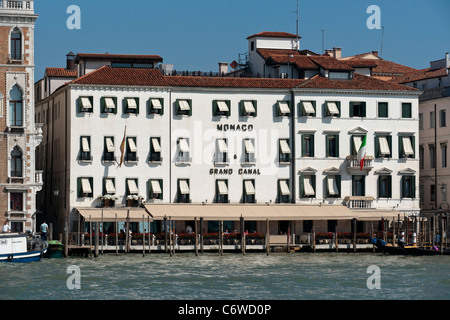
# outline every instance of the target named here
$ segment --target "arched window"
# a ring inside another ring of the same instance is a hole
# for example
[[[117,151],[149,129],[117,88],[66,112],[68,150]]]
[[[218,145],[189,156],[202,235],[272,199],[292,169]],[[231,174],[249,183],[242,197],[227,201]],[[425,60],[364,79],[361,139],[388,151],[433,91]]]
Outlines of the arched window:
[[[22,58],[22,35],[19,29],[15,28],[11,33],[10,42],[10,47],[11,49],[10,54],[11,60],[21,60]]]
[[[21,177],[23,176],[22,163],[22,153],[18,147],[17,146],[12,150],[11,155],[11,177]]]
[[[10,126],[22,126],[23,124],[23,116],[22,97],[22,93],[20,89],[17,85],[14,85],[12,89],[10,91],[9,114],[9,122]]]

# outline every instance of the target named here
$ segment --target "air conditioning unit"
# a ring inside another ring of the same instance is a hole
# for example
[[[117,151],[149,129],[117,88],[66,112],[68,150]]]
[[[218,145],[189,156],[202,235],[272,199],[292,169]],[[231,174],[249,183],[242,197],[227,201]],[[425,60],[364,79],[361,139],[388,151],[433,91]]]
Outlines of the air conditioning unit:
[[[286,73],[281,73],[281,78],[283,79],[287,79],[288,78],[288,74]]]

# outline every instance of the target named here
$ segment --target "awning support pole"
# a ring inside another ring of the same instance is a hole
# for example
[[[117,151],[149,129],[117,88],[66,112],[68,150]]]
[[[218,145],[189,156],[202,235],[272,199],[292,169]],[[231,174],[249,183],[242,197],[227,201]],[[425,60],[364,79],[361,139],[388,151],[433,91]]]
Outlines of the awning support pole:
[[[267,218],[266,223],[266,251],[268,257],[270,250],[270,234],[269,225],[269,221]]]
[[[116,242],[116,256],[118,256],[118,228],[117,213],[115,213],[115,226]]]
[[[195,236],[195,255],[198,256],[198,224],[197,217],[194,218],[194,222],[195,226],[194,224]]]

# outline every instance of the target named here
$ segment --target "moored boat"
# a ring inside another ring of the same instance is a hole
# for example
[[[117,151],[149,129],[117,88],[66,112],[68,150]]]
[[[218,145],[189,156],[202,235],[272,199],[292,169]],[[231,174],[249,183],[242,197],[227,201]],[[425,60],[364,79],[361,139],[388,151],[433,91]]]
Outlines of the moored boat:
[[[32,236],[29,234],[9,233],[0,234],[0,261],[11,262],[24,262],[39,261],[43,256],[47,250],[47,242],[43,241],[39,236]]]
[[[45,258],[61,258],[63,257],[64,249],[64,245],[59,241],[55,240],[52,240],[48,241],[48,246],[47,251],[44,255]]]
[[[427,247],[409,246],[399,243],[398,247],[391,244],[386,243],[386,242],[379,238],[372,238],[371,241],[378,248],[385,253],[401,255],[450,255],[450,249],[443,249],[441,252],[441,249],[435,246],[433,247]]]

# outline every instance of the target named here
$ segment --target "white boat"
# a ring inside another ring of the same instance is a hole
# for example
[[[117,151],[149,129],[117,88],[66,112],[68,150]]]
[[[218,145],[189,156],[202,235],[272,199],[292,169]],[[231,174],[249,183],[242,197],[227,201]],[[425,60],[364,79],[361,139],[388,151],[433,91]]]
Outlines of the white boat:
[[[28,234],[20,233],[0,233],[0,261],[13,262],[24,262],[39,261],[43,256],[47,250],[48,245],[46,241],[44,241],[38,236],[32,236],[29,232]]]

